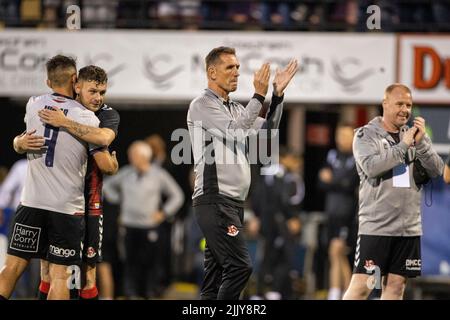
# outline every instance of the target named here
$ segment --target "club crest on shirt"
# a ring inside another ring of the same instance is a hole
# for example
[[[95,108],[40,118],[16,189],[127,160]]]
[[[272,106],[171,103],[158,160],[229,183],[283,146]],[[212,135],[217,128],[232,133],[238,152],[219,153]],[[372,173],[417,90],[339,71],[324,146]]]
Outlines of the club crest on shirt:
[[[231,225],[227,227],[227,235],[234,237],[239,233],[239,231],[236,226],[232,225]]]

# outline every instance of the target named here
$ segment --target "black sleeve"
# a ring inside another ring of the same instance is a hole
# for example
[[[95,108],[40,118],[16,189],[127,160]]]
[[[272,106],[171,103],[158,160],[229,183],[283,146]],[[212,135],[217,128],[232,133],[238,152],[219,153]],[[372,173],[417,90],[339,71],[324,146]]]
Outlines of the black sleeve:
[[[252,98],[256,98],[261,104],[264,104],[265,97],[256,93],[255,93]]]
[[[450,152],[446,160],[446,165],[450,167]]]
[[[117,138],[118,133],[118,129],[120,121],[120,116],[118,112],[116,110],[109,107],[103,107],[101,111],[97,115],[98,118],[100,122],[99,127],[102,128],[106,128],[110,129],[114,131]]]
[[[271,103],[269,107],[269,110],[266,118],[269,119],[271,119],[273,115],[273,114],[279,105],[283,102],[284,97],[284,93],[281,97],[279,97],[274,94],[272,96]]]
[[[272,97],[271,103],[268,110],[266,117],[266,120],[263,125],[262,129],[278,129],[279,127],[283,111],[283,105],[284,93],[283,96],[279,97],[274,95]]]

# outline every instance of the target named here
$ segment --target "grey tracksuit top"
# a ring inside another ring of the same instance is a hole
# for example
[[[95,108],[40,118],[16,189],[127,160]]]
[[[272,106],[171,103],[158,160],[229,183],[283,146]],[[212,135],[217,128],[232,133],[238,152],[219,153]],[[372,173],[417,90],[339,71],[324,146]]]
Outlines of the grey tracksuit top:
[[[229,201],[237,205],[242,205],[247,196],[251,179],[248,158],[248,137],[257,133],[260,128],[274,129],[278,127],[281,117],[283,107],[282,103],[283,97],[273,96],[267,120],[258,116],[265,97],[255,94],[246,107],[237,102],[231,100],[227,102],[211,89],[207,89],[191,102],[187,117],[187,122],[191,139],[195,166],[195,186],[193,195],[194,205],[201,203],[211,203],[219,201]]]
[[[405,125],[400,130],[400,143],[396,143],[392,137],[382,126],[382,117],[376,117],[365,126],[357,129],[353,142],[353,150],[360,179],[359,198],[359,234],[387,236],[418,236],[422,235],[421,216],[421,188],[416,185],[413,177],[414,159],[418,158],[430,177],[435,177],[443,173],[443,161],[432,148],[431,141],[427,135],[415,146],[408,147],[402,140],[404,134],[409,128]],[[407,164],[409,168],[410,188],[393,187],[393,168],[401,164]]]

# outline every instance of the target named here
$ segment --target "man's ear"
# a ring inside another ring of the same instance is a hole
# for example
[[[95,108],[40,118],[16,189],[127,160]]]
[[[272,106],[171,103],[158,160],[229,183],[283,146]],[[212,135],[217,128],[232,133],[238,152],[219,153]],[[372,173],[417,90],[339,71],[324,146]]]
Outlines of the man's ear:
[[[81,91],[81,85],[80,81],[76,81],[78,82],[75,82],[74,89],[76,94],[79,95]]]
[[[208,75],[211,80],[215,80],[216,78],[216,70],[215,66],[212,65],[208,67]]]
[[[50,80],[48,79],[47,78],[46,83],[49,88],[52,88],[52,85]]]

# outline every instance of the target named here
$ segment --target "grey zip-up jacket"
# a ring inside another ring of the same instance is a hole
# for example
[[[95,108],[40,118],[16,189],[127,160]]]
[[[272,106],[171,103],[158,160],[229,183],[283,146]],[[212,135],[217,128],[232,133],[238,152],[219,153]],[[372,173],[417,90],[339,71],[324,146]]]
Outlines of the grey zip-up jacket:
[[[243,206],[243,202],[247,196],[251,180],[247,137],[257,134],[260,129],[278,129],[283,109],[283,97],[273,96],[266,118],[258,117],[264,101],[264,96],[255,94],[246,107],[230,99],[228,103],[229,107],[224,105],[225,100],[209,88],[191,102],[187,116],[187,123],[190,134],[194,159],[195,183],[193,197],[193,205],[215,203],[219,201],[231,202],[236,205]]]
[[[353,142],[353,150],[360,179],[359,198],[359,234],[386,236],[422,236],[421,215],[421,187],[416,185],[413,177],[414,159],[419,159],[422,165],[430,177],[435,177],[441,175],[443,171],[443,161],[432,148],[431,141],[427,134],[416,146],[408,147],[402,140],[403,136],[408,129],[406,125],[400,129],[400,143],[396,144],[393,138],[382,126],[382,117],[376,117],[365,126],[357,129]],[[410,188],[393,187],[393,168],[401,164],[407,164],[409,168]]]

